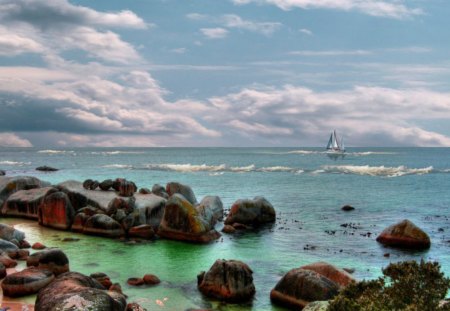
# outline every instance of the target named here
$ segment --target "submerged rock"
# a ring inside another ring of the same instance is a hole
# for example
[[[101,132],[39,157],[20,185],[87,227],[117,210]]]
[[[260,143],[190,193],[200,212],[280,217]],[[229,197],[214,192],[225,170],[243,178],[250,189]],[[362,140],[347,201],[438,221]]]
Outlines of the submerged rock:
[[[344,205],[341,209],[341,210],[346,211],[351,211],[356,209],[352,206],[348,205]]]
[[[208,272],[203,272],[198,275],[198,288],[204,295],[218,299],[233,302],[241,302],[250,300],[255,295],[255,287],[253,283],[252,270],[243,262],[235,260],[216,260]]]
[[[404,220],[396,224],[390,226],[385,229],[376,239],[378,242],[388,246],[393,246],[412,249],[427,249],[430,247],[431,243],[429,236],[425,232],[410,221],[408,220]]]
[[[267,201],[264,197],[256,197],[252,200],[247,199],[243,200],[238,200],[233,204],[227,217],[224,223],[230,225],[237,223],[248,225],[257,226],[267,223],[275,222],[276,218],[275,210],[271,203]]]
[[[345,287],[356,280],[349,274],[345,271],[338,268],[328,263],[324,262],[317,262],[312,264],[306,265],[301,267],[302,269],[314,271],[326,277],[339,285],[340,287]]]
[[[10,297],[17,297],[24,296],[36,293],[50,283],[51,283],[54,278],[53,272],[43,269],[39,269],[32,267],[15,273],[8,275],[3,281],[1,285],[4,295]]]
[[[111,292],[104,290],[102,285],[92,278],[75,272],[69,272],[61,275],[39,292],[36,299],[35,310],[43,311],[66,310],[84,310],[107,311],[123,311],[126,307],[126,300],[124,296],[116,292]]]
[[[161,282],[159,278],[155,275],[151,274],[145,274],[143,278],[145,284],[148,285],[155,285],[160,283]]]
[[[313,301],[322,301],[331,299],[338,294],[339,286],[328,278],[314,271],[297,268],[289,271],[277,284],[270,294],[270,298],[273,303],[290,308],[297,309],[297,308],[302,309],[309,303]]]
[[[177,182],[168,182],[166,186],[166,191],[169,196],[169,197],[175,194],[180,194],[188,201],[193,205],[195,205],[198,203],[195,195],[191,187]]]
[[[158,235],[163,238],[193,242],[206,243],[216,239],[220,237],[220,234],[203,218],[192,204],[180,194],[176,193],[170,197],[166,204],[164,215],[158,231]]]

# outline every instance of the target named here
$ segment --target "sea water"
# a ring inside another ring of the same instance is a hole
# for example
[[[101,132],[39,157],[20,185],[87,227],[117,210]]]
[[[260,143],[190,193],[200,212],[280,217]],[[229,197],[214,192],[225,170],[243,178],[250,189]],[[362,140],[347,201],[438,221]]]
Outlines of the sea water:
[[[1,219],[23,231],[30,242],[40,241],[49,246],[62,248],[69,258],[71,270],[86,273],[103,272],[109,275],[113,282],[118,282],[129,297],[128,301],[135,301],[150,310],[179,310],[207,308],[218,310],[284,310],[270,304],[269,292],[288,270],[317,261],[326,261],[338,266],[355,269],[354,277],[358,279],[372,279],[381,275],[381,268],[392,262],[421,259],[439,261],[446,275],[450,277],[450,148],[349,148],[344,157],[331,157],[319,148],[126,148],[109,149],[91,148],[55,150],[2,148],[0,152],[0,169],[6,170],[7,175],[31,175],[55,184],[70,179],[82,181],[88,178],[100,180],[121,177],[134,181],[140,187],[150,188],[156,183],[163,185],[170,181],[177,181],[191,186],[199,200],[206,195],[219,195],[227,209],[238,199],[264,196],[273,204],[277,213],[276,224],[256,231],[242,232],[231,235],[223,234],[219,240],[206,245],[199,245],[167,240],[158,240],[142,244],[130,245],[121,241],[83,235],[40,227],[35,222],[21,219]],[[199,272],[209,269],[216,259],[235,259],[244,261],[252,268],[256,290],[255,300],[247,304],[225,304],[202,297],[196,287],[196,277]],[[374,240],[385,227],[404,219],[409,219],[430,234],[432,244],[430,250],[414,252],[383,247]],[[132,287],[125,284],[128,277],[140,277],[148,273],[155,274],[162,280],[162,284],[152,287]],[[57,172],[46,173],[35,171],[36,166],[46,165],[58,168]],[[354,206],[355,211],[341,212],[341,207],[347,204]],[[79,237],[79,242],[63,242],[63,237]],[[217,224],[219,231],[223,224]]]

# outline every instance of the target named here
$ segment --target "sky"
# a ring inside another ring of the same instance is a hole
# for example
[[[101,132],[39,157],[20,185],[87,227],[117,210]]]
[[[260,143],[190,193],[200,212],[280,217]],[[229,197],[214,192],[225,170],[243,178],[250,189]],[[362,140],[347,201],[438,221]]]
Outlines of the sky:
[[[21,147],[83,147],[250,146],[325,146],[333,128],[346,139],[346,146],[450,146],[450,0],[95,0],[0,0],[0,146]]]

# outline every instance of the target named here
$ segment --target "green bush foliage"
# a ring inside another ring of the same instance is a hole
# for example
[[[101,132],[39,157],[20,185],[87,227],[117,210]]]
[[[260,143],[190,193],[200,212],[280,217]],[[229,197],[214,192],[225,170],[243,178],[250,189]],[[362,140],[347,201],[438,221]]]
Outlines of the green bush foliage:
[[[423,259],[420,263],[413,261],[408,261],[391,264],[382,270],[384,276],[375,280],[367,281],[351,284],[340,293],[330,304],[327,310],[330,311],[438,311],[450,311],[450,303],[439,307],[439,302],[444,299],[450,287],[450,279],[445,277],[440,270],[440,265],[436,262],[424,262]]]

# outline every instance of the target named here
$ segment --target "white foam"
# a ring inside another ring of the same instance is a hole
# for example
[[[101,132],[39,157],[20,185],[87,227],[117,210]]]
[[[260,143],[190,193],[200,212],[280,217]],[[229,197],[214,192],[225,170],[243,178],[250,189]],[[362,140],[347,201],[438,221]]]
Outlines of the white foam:
[[[106,168],[115,168],[126,169],[130,169],[134,167],[132,165],[122,164],[110,164],[108,165],[104,165],[101,167]]]
[[[255,165],[253,164],[250,165],[241,167],[231,167],[228,169],[232,172],[250,172],[255,170]]]
[[[26,162],[10,161],[6,160],[4,161],[0,161],[0,165],[18,166],[29,165],[32,163],[30,162]]]
[[[74,151],[62,150],[55,150],[50,149],[46,150],[41,150],[37,151],[38,153],[49,154],[75,154],[75,152]]]
[[[258,169],[258,171],[265,172],[289,172],[296,171],[296,170],[290,167],[282,166],[275,166],[271,167],[265,167]]]
[[[362,165],[364,166],[348,165],[343,165],[341,166],[324,166],[323,168],[324,172],[331,173],[355,174],[360,175],[380,176],[391,177],[397,177],[407,175],[421,175],[430,173],[433,171],[433,167],[431,166],[423,168],[409,168],[405,166],[391,167]]]
[[[140,151],[100,151],[102,152],[98,151],[100,152],[91,152],[91,154],[98,155],[110,155],[127,154],[143,154],[146,152]]]
[[[155,170],[163,170],[181,172],[199,172],[204,171],[213,172],[224,171],[226,168],[225,164],[217,165],[209,165],[203,164],[199,165],[185,164],[177,164],[169,163],[167,164],[150,164],[146,165],[147,168]]]

